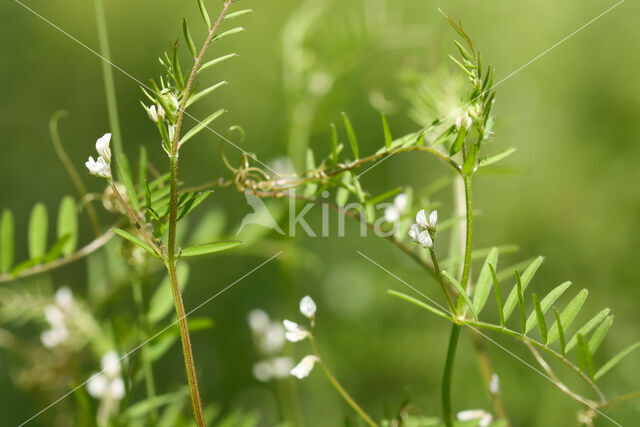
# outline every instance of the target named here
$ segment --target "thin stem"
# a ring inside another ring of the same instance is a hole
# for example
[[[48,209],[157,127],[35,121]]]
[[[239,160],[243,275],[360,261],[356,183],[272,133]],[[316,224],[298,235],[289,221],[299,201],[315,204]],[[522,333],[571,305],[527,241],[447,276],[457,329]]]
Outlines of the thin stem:
[[[435,271],[442,289],[446,296],[453,316],[456,317],[457,315],[457,311],[455,303],[454,303],[445,281],[436,256],[435,251],[432,246],[429,250]]]
[[[80,196],[80,200],[86,200],[87,193],[86,188],[75,167],[69,158],[62,144],[59,134],[57,125],[60,118],[66,116],[66,111],[58,111],[50,118],[49,125],[50,135],[54,149],[59,158],[72,180]],[[101,233],[101,226],[95,209],[91,201],[86,201],[84,204],[92,226],[96,238],[100,237]]]
[[[442,388],[442,405],[443,417],[446,427],[453,427],[454,423],[453,411],[452,407],[451,398],[452,378],[454,369],[455,355],[459,338],[461,326],[457,323],[453,323],[450,335],[445,366],[444,370]]]
[[[464,260],[463,269],[460,282],[461,286],[466,289],[469,280],[471,265],[473,231],[472,193],[471,188],[471,179],[468,175],[463,177],[465,191],[466,225],[466,239]]]
[[[310,339],[316,356],[321,367],[332,384],[349,405],[358,413],[369,426],[374,427],[378,427],[378,424],[361,408],[333,375],[323,361],[319,352],[316,341],[313,335],[310,335]]]
[[[118,162],[123,154],[121,136],[116,98],[116,94],[111,61],[106,21],[104,10],[103,0],[95,0],[97,28],[101,55],[103,59],[102,66],[109,120],[112,136],[114,156]]]

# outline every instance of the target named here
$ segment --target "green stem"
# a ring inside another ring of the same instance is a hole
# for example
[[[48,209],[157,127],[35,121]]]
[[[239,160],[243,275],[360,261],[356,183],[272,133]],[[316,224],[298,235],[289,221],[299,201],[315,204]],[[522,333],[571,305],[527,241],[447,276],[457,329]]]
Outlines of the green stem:
[[[451,401],[452,378],[454,369],[455,355],[459,338],[461,326],[457,323],[453,323],[450,335],[442,386],[442,405],[443,417],[446,427],[453,427],[454,423],[454,419]]]
[[[441,271],[435,252],[432,246],[429,250],[435,271],[439,280],[441,287],[447,298],[452,314],[455,318],[457,315],[457,311],[455,303],[454,303],[447,286]]]
[[[462,274],[460,282],[464,290],[467,287],[470,274],[472,249],[473,227],[472,197],[471,182],[471,177],[467,176],[463,177],[465,191],[466,225],[466,239],[464,261]]]
[[[378,427],[378,425],[355,401],[333,375],[323,361],[320,355],[315,338],[311,334],[310,339],[317,359],[324,372],[334,387],[345,400],[362,418],[370,427]]]
[[[123,154],[122,147],[122,142],[117,107],[115,86],[112,69],[106,21],[104,10],[103,0],[95,0],[97,28],[100,48],[100,53],[102,57],[102,69],[105,87],[106,99],[114,153],[114,157],[118,162]]]

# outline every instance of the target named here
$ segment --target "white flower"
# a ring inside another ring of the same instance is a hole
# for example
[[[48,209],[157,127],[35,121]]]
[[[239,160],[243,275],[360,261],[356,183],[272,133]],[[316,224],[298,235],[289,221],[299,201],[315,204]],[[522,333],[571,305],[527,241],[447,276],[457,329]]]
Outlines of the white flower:
[[[456,129],[460,130],[463,126],[465,130],[468,130],[472,124],[472,120],[470,116],[466,113],[468,112],[464,112],[457,116],[455,123]]]
[[[73,306],[73,298],[72,291],[68,287],[64,286],[56,290],[55,296],[55,300],[57,305],[61,308],[66,311],[71,310]]]
[[[420,244],[425,248],[429,248],[433,247],[433,241],[430,235],[428,230],[426,230],[419,233],[417,241]]]
[[[115,351],[109,351],[102,356],[101,362],[101,366],[104,373],[110,378],[114,378],[119,376],[121,371],[120,359],[118,355]]]
[[[262,382],[266,382],[272,379],[278,379],[285,378],[289,375],[294,363],[292,359],[287,357],[277,357],[272,359],[260,361],[254,365],[252,371],[255,378]]]
[[[158,105],[157,108],[157,116],[160,120],[164,120],[165,116],[165,112],[162,106],[160,105]]]
[[[396,207],[392,205],[385,208],[384,215],[385,221],[390,223],[394,223],[395,222],[400,218],[400,213]]]
[[[473,409],[471,410],[465,410],[457,413],[456,417],[460,421],[466,421],[479,420],[478,427],[486,427],[490,424],[494,417],[489,413],[481,409]]]
[[[306,355],[290,372],[291,374],[299,379],[302,379],[308,376],[313,368],[315,363],[319,360],[316,356],[312,355]]]
[[[315,317],[316,309],[317,308],[315,303],[310,296],[307,295],[302,298],[299,304],[300,311],[306,318],[312,319]]]
[[[437,225],[437,223],[438,215],[437,210],[435,210],[431,212],[428,218],[427,224],[429,229],[435,229]]]
[[[411,238],[416,242],[418,242],[418,238],[420,231],[418,224],[412,224],[410,228],[408,233]]]
[[[152,105],[148,108],[147,113],[148,115],[151,120],[155,123],[159,122],[158,121],[158,114],[155,105]]]
[[[95,373],[89,380],[87,384],[87,390],[89,394],[93,397],[97,398],[101,398],[105,394],[107,389],[109,385],[109,381],[104,375],[100,373]]]
[[[248,313],[248,322],[251,329],[253,333],[257,334],[262,333],[269,327],[270,321],[268,314],[263,310],[259,309],[255,309]]]
[[[47,321],[53,328],[61,326],[64,326],[64,315],[62,311],[57,306],[53,305],[47,305],[44,310],[44,316]]]
[[[64,325],[62,325],[48,330],[43,332],[40,338],[43,345],[47,348],[52,348],[57,346],[63,343],[67,339],[69,334],[68,331]]]
[[[408,196],[404,193],[399,193],[394,199],[393,205],[386,207],[384,213],[385,221],[390,222],[396,222],[400,217],[405,210],[408,202]]]
[[[309,332],[296,323],[288,320],[284,320],[283,324],[286,331],[285,336],[288,341],[293,342],[297,342],[306,338],[309,336]]]
[[[267,329],[263,332],[259,343],[260,348],[262,352],[268,354],[272,354],[278,352],[282,347],[284,343],[285,339],[285,333],[282,325],[278,322],[273,322],[268,325]]]
[[[428,227],[428,224],[426,214],[424,210],[425,209],[421,209],[416,215],[416,222],[419,226],[423,228],[423,229]]]
[[[96,150],[98,153],[104,160],[109,165],[111,161],[111,152],[110,147],[111,133],[106,133],[96,141]]]
[[[85,164],[90,174],[106,178],[110,177],[111,173],[110,169],[103,157],[98,157],[96,162],[90,155],[88,160]]]
[[[480,420],[479,424],[477,425],[480,427],[488,427],[491,423],[493,419],[493,417],[490,413],[486,413]]]
[[[394,199],[394,204],[397,209],[401,212],[405,210],[407,206],[408,200],[408,196],[404,193],[399,193]]]
[[[494,373],[495,374],[492,374],[491,380],[489,384],[489,390],[491,394],[497,394],[499,391],[499,379],[498,375]]]
[[[258,381],[265,382],[269,381],[273,375],[271,362],[267,361],[261,361],[256,363],[255,363],[252,369],[252,372],[254,376]]]

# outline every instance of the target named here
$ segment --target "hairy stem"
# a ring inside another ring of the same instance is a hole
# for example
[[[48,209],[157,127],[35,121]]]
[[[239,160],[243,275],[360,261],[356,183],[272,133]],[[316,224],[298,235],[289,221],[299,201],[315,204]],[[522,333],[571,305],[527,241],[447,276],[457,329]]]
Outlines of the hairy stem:
[[[198,70],[208,47],[212,41],[219,26],[231,5],[232,0],[226,0],[222,9],[215,23],[212,27],[196,59],[185,86],[176,121],[175,136],[171,144],[170,161],[170,201],[167,264],[176,312],[178,320],[183,353],[189,386],[191,399],[196,423],[199,427],[205,425],[203,410],[200,395],[185,311],[177,275],[176,257],[177,247],[176,237],[178,208],[178,160],[180,133],[188,98]]]
[[[429,250],[435,271],[439,280],[442,289],[448,301],[452,314],[455,318],[457,315],[457,311],[455,303],[454,303],[443,276],[436,255],[435,251],[432,246]]]
[[[455,359],[455,355],[459,338],[461,326],[457,323],[453,323],[450,335],[445,366],[444,370],[442,388],[442,405],[443,417],[446,427],[453,427],[454,423],[454,419],[451,398],[452,379]]]
[[[370,427],[378,427],[378,425],[357,403],[348,393],[335,377],[333,375],[323,361],[320,355],[315,339],[312,334],[310,337],[316,357],[318,358],[318,362],[326,375],[334,387],[345,400],[362,418]]]

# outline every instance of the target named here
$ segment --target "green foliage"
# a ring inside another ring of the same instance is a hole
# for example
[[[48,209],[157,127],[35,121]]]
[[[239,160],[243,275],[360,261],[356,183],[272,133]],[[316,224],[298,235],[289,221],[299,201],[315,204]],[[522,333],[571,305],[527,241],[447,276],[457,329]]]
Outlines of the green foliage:
[[[68,196],[62,199],[60,206],[58,215],[57,236],[59,240],[67,236],[66,241],[62,248],[62,255],[69,256],[74,252],[77,246],[78,234],[78,223],[75,202],[72,197]]]
[[[45,254],[47,243],[48,221],[48,216],[46,208],[44,204],[38,203],[32,209],[29,222],[29,236],[28,245],[29,255],[31,259],[41,259]]]
[[[243,243],[239,241],[223,241],[221,242],[215,242],[184,248],[180,253],[181,257],[186,257],[202,255],[218,252],[230,249]]]
[[[13,216],[10,210],[6,209],[2,212],[0,220],[0,273],[5,273],[9,271],[13,263],[14,255],[14,225]]]

